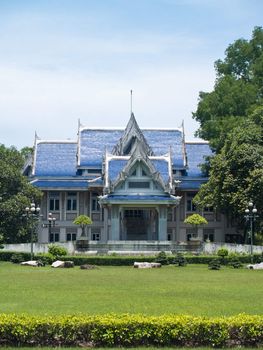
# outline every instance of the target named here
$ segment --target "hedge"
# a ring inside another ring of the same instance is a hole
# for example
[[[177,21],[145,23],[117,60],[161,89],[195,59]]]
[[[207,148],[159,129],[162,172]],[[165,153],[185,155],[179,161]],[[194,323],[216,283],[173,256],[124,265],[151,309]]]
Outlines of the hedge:
[[[120,346],[124,347],[139,346],[207,346],[213,347],[234,346],[263,346],[263,316],[253,316],[243,314],[231,317],[212,318],[189,316],[165,315],[161,316],[125,315],[77,316],[49,316],[39,317],[27,315],[1,314],[0,319],[0,346],[94,346]]]
[[[15,254],[17,254],[21,255],[24,259],[24,261],[32,259],[31,258],[31,254],[26,252],[24,252],[10,251],[0,250],[0,261],[11,261],[11,257]]]
[[[79,266],[85,264],[89,264],[101,266],[132,266],[135,261],[142,262],[144,261],[153,262],[156,260],[157,256],[130,256],[106,255],[102,256],[98,255],[90,256],[79,255],[69,256],[65,256],[59,257],[59,260],[73,261],[76,266]],[[220,258],[216,255],[187,255],[186,253],[185,257],[188,264],[209,264],[211,260]],[[49,254],[35,254],[33,259],[40,260],[45,260],[45,262],[50,264],[57,259]],[[19,252],[4,251],[0,251],[0,260],[5,261],[11,261],[12,254],[16,254]],[[252,261],[250,255],[240,255],[236,254],[235,257],[243,264],[248,264]],[[254,263],[258,263],[263,261],[263,254],[254,254],[253,259]],[[221,258],[221,263],[226,265],[233,259],[233,255],[226,256],[228,257]],[[30,253],[20,252],[18,253],[24,257],[24,261],[30,260]],[[173,264],[175,259],[175,255],[167,255],[167,259],[169,264]]]

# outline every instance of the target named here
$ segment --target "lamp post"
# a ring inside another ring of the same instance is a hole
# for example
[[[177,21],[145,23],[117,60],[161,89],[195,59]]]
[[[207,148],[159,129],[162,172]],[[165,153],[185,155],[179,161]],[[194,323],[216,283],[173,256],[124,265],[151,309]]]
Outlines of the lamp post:
[[[47,224],[43,224],[43,227],[47,227],[48,228],[49,240],[51,236],[51,228],[55,226],[56,219],[51,212],[50,214],[49,212],[48,217],[48,222]],[[55,241],[55,237],[53,234],[53,244]]]
[[[250,249],[251,259],[251,263],[253,263],[253,224],[258,216],[256,207],[251,200],[250,201],[248,204],[248,206],[245,210],[245,216],[246,222],[250,221],[250,235],[249,233],[250,241]]]
[[[37,208],[35,203],[31,203],[30,206],[25,208],[25,215],[29,220],[30,218],[32,222],[31,233],[30,241],[31,247],[30,252],[31,260],[33,260],[33,244],[34,226],[34,221],[37,220],[38,220],[40,212],[40,208],[38,205]]]

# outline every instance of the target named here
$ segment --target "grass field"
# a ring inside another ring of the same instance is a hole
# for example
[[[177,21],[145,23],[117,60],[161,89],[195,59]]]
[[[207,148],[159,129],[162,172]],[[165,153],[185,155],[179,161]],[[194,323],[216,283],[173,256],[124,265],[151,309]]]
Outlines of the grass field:
[[[27,267],[1,262],[0,267],[0,313],[6,313],[53,314],[70,314],[83,313],[96,314],[109,313],[141,313],[151,315],[158,315],[166,313],[186,314],[212,316],[232,315],[244,312],[250,314],[263,314],[263,300],[262,296],[263,284],[263,271],[224,268],[219,271],[209,271],[207,266],[197,265],[190,265],[182,268],[170,266],[166,266],[159,269],[135,269],[131,267],[101,267],[95,270],[80,270],[77,266],[73,269],[54,269],[50,267],[38,268]]]

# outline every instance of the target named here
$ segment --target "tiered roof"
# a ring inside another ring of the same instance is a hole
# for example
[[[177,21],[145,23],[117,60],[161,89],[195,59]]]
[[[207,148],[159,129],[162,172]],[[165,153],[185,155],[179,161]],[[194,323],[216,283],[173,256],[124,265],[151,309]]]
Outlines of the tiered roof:
[[[78,139],[74,141],[45,141],[36,139],[34,159],[32,174],[32,183],[41,188],[71,188],[86,189],[91,186],[103,186],[115,183],[119,179],[121,174],[131,162],[132,157],[143,157],[155,178],[167,186],[171,188],[173,180],[177,179],[181,181],[179,188],[184,189],[198,189],[207,179],[203,177],[200,167],[205,157],[211,155],[211,150],[207,142],[185,142],[183,128],[169,129],[140,129],[133,114],[132,114],[126,129],[94,128],[88,128],[80,126],[78,132]]]

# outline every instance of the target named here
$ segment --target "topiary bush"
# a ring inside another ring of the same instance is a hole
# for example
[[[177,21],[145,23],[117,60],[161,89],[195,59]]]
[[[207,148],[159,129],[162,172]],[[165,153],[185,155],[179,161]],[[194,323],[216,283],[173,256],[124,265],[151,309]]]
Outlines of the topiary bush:
[[[226,258],[224,257],[228,256],[229,253],[227,249],[225,248],[221,248],[217,250],[217,255],[220,257]]]
[[[208,268],[211,270],[220,270],[221,266],[220,264],[220,260],[218,259],[214,259],[210,261],[208,265]]]
[[[227,260],[226,259],[229,253],[227,249],[225,248],[220,248],[219,250],[218,248],[217,255],[218,256],[219,256],[221,260],[221,264],[225,265],[227,264]]]
[[[176,257],[174,259],[174,264],[178,266],[182,267],[187,265],[187,262],[185,256],[181,253],[177,253]]]
[[[166,253],[164,251],[160,251],[162,252],[158,253],[157,258],[156,256],[155,262],[161,263],[163,265],[168,265],[168,259]]]
[[[242,267],[243,266],[239,259],[237,258],[239,257],[233,257],[229,260],[228,264],[229,266],[233,266],[232,267],[237,269]]]

